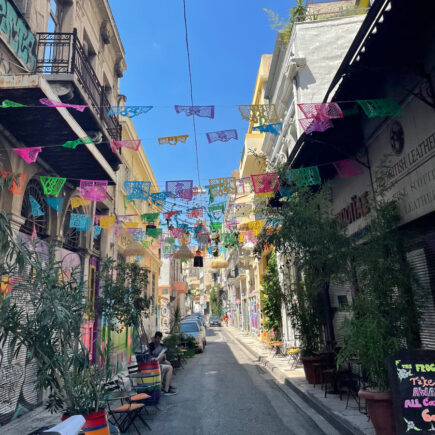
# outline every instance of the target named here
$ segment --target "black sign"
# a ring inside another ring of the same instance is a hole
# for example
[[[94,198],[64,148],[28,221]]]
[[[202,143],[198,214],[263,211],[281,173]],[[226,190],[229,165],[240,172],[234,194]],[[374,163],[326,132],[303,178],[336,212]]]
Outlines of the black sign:
[[[393,398],[396,431],[397,435],[418,433],[422,435],[435,433],[435,351],[425,350],[415,350],[411,351],[402,351],[395,354],[388,358],[388,366],[390,386]]]

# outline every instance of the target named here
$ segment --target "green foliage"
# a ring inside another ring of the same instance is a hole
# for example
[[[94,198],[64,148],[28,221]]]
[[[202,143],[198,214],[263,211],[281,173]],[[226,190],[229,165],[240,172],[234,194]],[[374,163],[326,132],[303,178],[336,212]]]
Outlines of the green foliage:
[[[210,294],[210,303],[211,311],[212,315],[217,315],[220,319],[222,315],[222,304],[221,293],[221,289],[219,286],[215,286],[211,289]]]
[[[268,331],[273,330],[275,334],[275,337],[281,337],[282,323],[281,311],[283,299],[283,293],[280,285],[276,257],[274,252],[272,252],[269,257],[266,269],[263,276],[262,286],[263,288],[262,307],[262,311],[266,318],[264,324],[264,328]]]
[[[325,321],[321,296],[323,290],[330,281],[344,281],[353,283],[356,296],[350,307],[350,315],[343,325],[345,341],[339,356],[341,361],[351,358],[358,358],[373,385],[381,389],[387,388],[385,357],[402,348],[418,346],[419,315],[412,296],[413,274],[406,262],[401,232],[397,228],[400,220],[396,202],[379,200],[371,205],[372,214],[368,233],[363,240],[356,240],[346,236],[345,229],[340,227],[331,212],[329,185],[316,188],[290,186],[293,193],[291,197],[276,201],[260,210],[266,217],[266,227],[261,233],[256,248],[257,255],[272,246],[289,261],[283,290],[290,318],[301,337],[302,354],[309,355],[318,352],[322,345],[323,327]],[[282,222],[278,231],[268,231],[267,222],[273,220]],[[283,176],[288,168],[282,167],[278,170]]]
[[[0,264],[0,276],[19,277],[19,283],[15,283],[11,296],[0,300],[0,340],[2,347],[8,347],[10,354],[16,358],[25,347],[27,354],[37,363],[36,380],[36,388],[48,390],[49,396],[46,406],[53,412],[63,411],[76,414],[105,408],[102,400],[105,390],[102,381],[106,379],[107,355],[100,355],[102,369],[97,366],[91,366],[88,352],[81,340],[81,327],[85,308],[83,296],[86,288],[77,271],[63,271],[61,260],[57,262],[54,247],[49,248],[48,256],[43,256],[38,252],[36,244],[28,247],[16,240],[5,214],[0,214],[0,255],[3,260]]]
[[[114,258],[106,258],[102,263],[100,273],[99,271],[100,286],[102,293],[97,302],[98,314],[104,314],[110,329],[119,331],[121,323],[128,327],[134,326],[138,328],[142,315],[149,315],[150,303],[150,299],[145,296],[149,270],[140,266],[136,263],[121,263],[115,264]]]
[[[339,356],[341,361],[355,357],[359,359],[371,382],[377,388],[385,391],[388,387],[388,380],[385,359],[394,352],[409,347],[418,347],[418,309],[414,305],[411,290],[414,278],[409,266],[404,259],[404,248],[401,234],[397,229],[399,215],[395,202],[389,202],[378,207],[377,214],[371,222],[371,231],[364,244],[354,247],[353,260],[358,286],[363,290],[358,293],[351,307],[352,316],[345,321],[343,325],[345,340]]]
[[[296,6],[290,8],[288,17],[285,22],[279,15],[275,13],[271,10],[264,8],[264,12],[268,15],[268,18],[271,23],[272,29],[276,29],[279,33],[279,39],[282,44],[287,44],[290,38],[294,23],[298,22],[305,21],[306,17],[307,8],[304,0],[296,0]]]

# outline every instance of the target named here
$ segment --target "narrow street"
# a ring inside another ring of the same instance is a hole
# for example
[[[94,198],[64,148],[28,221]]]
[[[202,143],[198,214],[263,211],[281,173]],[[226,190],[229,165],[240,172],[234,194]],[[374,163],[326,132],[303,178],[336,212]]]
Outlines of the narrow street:
[[[226,328],[208,328],[207,333],[207,344],[205,352],[189,360],[184,369],[178,369],[174,381],[178,394],[174,396],[162,398],[159,407],[161,409],[150,423],[153,431],[157,431],[161,434],[211,434],[296,434],[300,435],[333,434],[338,433],[325,423],[322,430],[310,417],[310,409],[303,403],[305,414],[283,393],[271,375],[257,363],[253,359],[231,336]],[[131,428],[129,433],[135,434]]]

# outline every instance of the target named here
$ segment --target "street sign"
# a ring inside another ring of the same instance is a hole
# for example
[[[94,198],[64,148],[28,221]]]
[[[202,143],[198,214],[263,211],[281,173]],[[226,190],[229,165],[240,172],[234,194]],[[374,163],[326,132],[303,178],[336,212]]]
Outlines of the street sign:
[[[409,351],[401,351],[389,357],[387,361],[389,375],[390,387],[392,393],[396,428],[396,435],[415,433],[419,433],[420,435],[433,434],[435,430],[435,351],[429,350],[411,350]]]

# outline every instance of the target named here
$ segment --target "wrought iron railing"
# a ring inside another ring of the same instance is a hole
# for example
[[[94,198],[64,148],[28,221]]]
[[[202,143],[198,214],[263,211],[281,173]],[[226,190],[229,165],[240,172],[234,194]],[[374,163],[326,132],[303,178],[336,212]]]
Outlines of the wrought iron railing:
[[[87,57],[82,45],[78,39],[76,29],[71,33],[37,33],[37,72],[43,74],[58,75],[70,74],[74,75],[90,99],[92,108],[97,115],[103,122],[111,138],[117,140],[121,139],[121,126],[117,119],[108,115],[111,106],[104,89]]]

